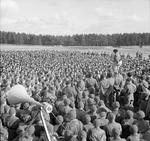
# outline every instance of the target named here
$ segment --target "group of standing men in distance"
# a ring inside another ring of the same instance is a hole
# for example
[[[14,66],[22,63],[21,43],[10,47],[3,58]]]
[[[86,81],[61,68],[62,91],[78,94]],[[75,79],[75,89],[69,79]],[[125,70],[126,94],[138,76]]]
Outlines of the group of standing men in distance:
[[[1,101],[0,105],[1,109],[0,118],[0,137],[2,141],[47,141],[45,131],[40,117],[37,113],[37,106],[28,102],[15,105],[9,105],[7,102],[6,92],[10,90],[12,86],[19,84],[23,85],[26,89],[29,95],[37,101],[41,103],[46,102],[53,105],[53,110],[50,114],[43,111],[44,116],[48,130],[52,141],[126,141],[149,141],[150,137],[150,72],[146,70],[142,73],[142,69],[147,69],[147,66],[150,66],[150,59],[142,60],[138,58],[126,57],[121,57],[116,49],[113,53],[114,54],[110,55],[74,52],[60,52],[38,51],[2,52],[2,63],[4,67],[1,73]],[[136,69],[136,72],[132,73],[131,69]],[[135,66],[139,67],[138,70]],[[128,72],[125,70],[131,70]]]

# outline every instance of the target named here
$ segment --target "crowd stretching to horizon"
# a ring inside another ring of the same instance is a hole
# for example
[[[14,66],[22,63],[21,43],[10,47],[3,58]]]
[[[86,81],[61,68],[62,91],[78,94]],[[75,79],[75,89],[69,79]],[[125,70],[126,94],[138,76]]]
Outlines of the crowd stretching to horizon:
[[[50,51],[44,50],[42,51],[1,51],[1,66],[0,70],[1,78],[0,84],[1,88],[0,107],[0,137],[1,141],[48,141],[42,121],[39,112],[39,108],[35,104],[27,102],[13,105],[10,105],[7,100],[7,93],[14,85],[19,84],[23,85],[26,89],[28,94],[40,103],[46,102],[53,105],[53,111],[49,114],[43,110],[43,112],[47,127],[52,141],[150,141],[150,58],[143,58],[142,55],[137,53],[136,57],[127,56],[121,55],[122,64],[117,72],[113,67],[113,61],[111,55],[104,53],[90,53],[92,52],[83,53],[75,51]]]

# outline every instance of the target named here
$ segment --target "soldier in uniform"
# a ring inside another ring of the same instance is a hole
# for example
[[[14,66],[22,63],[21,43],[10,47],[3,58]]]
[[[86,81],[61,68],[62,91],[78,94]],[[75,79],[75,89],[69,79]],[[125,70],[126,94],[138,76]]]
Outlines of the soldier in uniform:
[[[95,119],[94,124],[94,128],[93,128],[89,130],[87,138],[88,138],[88,141],[106,141],[106,136],[105,131],[100,128],[100,124],[101,124],[99,120]]]
[[[122,132],[122,128],[120,124],[115,121],[115,115],[113,113],[109,113],[108,115],[108,119],[109,121],[107,126],[106,124],[106,131],[107,137],[112,137],[112,130],[115,128],[120,131],[121,134]]]

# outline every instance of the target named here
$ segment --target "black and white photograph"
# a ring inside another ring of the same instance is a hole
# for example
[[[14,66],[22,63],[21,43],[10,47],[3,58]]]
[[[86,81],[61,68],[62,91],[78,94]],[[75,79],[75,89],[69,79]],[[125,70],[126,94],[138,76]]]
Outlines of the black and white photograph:
[[[3,141],[150,141],[150,0],[0,0],[0,140]]]

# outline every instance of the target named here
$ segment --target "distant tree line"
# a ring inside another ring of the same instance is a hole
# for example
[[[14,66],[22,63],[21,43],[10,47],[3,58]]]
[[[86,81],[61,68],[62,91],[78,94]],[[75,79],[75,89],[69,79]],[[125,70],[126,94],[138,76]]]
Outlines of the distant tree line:
[[[24,44],[33,45],[55,45],[74,46],[119,46],[138,45],[150,45],[150,33],[130,33],[118,34],[114,34],[110,35],[110,34],[105,35],[101,34],[78,34],[70,36],[69,35],[65,36],[44,35],[36,35],[32,34],[20,33],[10,32],[0,31],[0,43],[3,44],[16,44],[20,45]]]

